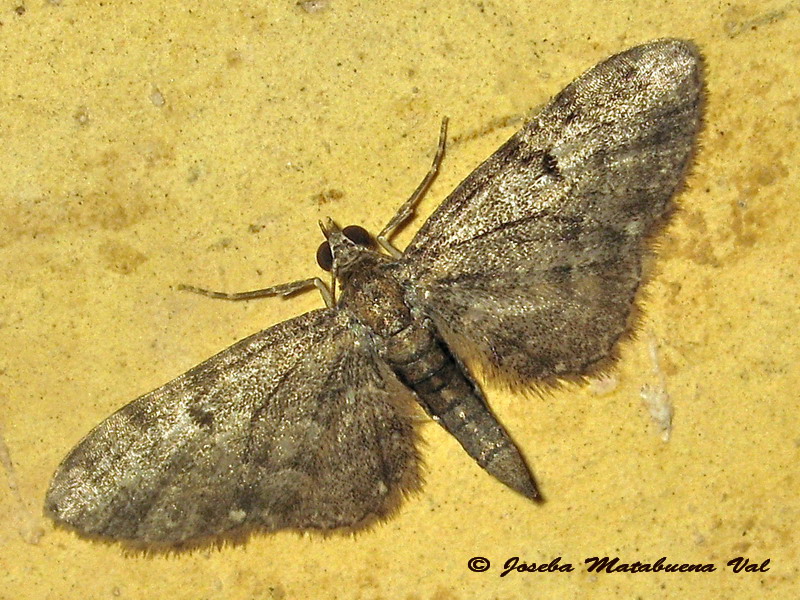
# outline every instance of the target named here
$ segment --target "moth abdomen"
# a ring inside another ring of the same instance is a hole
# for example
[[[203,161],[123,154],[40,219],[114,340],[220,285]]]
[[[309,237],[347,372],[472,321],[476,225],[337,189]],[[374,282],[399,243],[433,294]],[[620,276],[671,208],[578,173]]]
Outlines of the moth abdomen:
[[[420,405],[453,436],[479,465],[506,485],[530,498],[537,498],[539,495],[529,470],[514,443],[490,411],[478,387],[444,342],[423,324],[415,322],[388,339],[384,359],[402,382],[414,392]]]

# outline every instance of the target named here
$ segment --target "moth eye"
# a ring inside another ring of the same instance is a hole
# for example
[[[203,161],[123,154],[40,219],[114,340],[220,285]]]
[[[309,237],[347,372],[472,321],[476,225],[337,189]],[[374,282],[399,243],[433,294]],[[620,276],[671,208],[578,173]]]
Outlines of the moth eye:
[[[331,248],[327,241],[321,243],[316,252],[316,259],[319,266],[326,271],[331,271],[333,259]]]
[[[342,230],[342,234],[355,244],[361,246],[370,248],[374,246],[374,242],[372,237],[367,230],[359,226],[351,225],[346,227]],[[319,245],[316,255],[317,264],[324,270],[329,272],[332,268],[332,264],[333,258],[330,246],[327,241]]]
[[[345,227],[342,231],[343,235],[356,244],[365,247],[373,247],[373,239],[367,230],[359,226],[353,225]]]

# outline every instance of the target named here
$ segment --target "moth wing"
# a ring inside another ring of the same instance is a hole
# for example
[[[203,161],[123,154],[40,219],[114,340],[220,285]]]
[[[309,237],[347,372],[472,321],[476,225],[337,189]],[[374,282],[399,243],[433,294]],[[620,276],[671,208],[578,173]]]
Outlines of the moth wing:
[[[281,323],[241,341],[161,387],[128,404],[91,431],[67,456],[53,478],[46,500],[46,510],[56,520],[87,534],[144,543],[169,544],[251,526],[268,528],[332,528],[358,525],[371,516],[383,516],[395,506],[401,493],[416,487],[418,461],[411,422],[398,403],[407,391],[370,352],[341,310],[321,309]]]
[[[661,40],[627,50],[597,65],[567,87],[529,123],[462,182],[425,223],[407,249],[400,265],[419,292],[417,300],[453,347],[476,355],[520,383],[554,375],[580,374],[607,355],[625,328],[639,281],[644,238],[667,209],[670,198],[681,183],[699,125],[701,105],[700,57],[692,44],[678,40]]]

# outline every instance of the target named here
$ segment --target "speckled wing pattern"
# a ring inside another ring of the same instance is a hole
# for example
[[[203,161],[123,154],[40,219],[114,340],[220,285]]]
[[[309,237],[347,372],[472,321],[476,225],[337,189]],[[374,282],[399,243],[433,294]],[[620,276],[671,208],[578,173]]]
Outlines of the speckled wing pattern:
[[[467,356],[474,356],[516,384],[525,385],[542,378],[583,374],[607,355],[625,329],[640,278],[644,238],[667,209],[671,197],[681,182],[699,125],[701,101],[700,59],[692,43],[678,40],[661,40],[631,49],[601,62],[567,87],[529,123],[462,182],[425,223],[403,254],[403,270],[417,300],[453,349]]]
[[[408,391],[373,357],[367,340],[360,338],[357,328],[342,311],[322,309],[285,321],[241,341],[156,390],[128,404],[91,431],[64,460],[51,483],[45,508],[54,518],[87,534],[159,545],[219,534],[251,525],[273,530],[285,527],[326,529],[355,525],[368,518],[385,514],[399,501],[398,495],[418,485],[418,461],[410,419],[399,407]]]

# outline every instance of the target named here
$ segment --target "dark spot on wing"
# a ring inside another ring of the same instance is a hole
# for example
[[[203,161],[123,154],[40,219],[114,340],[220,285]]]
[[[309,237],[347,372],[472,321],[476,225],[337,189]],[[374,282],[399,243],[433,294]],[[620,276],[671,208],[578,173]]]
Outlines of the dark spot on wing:
[[[188,413],[192,421],[198,426],[204,429],[212,429],[214,422],[214,414],[211,412],[193,406],[188,408]]]

